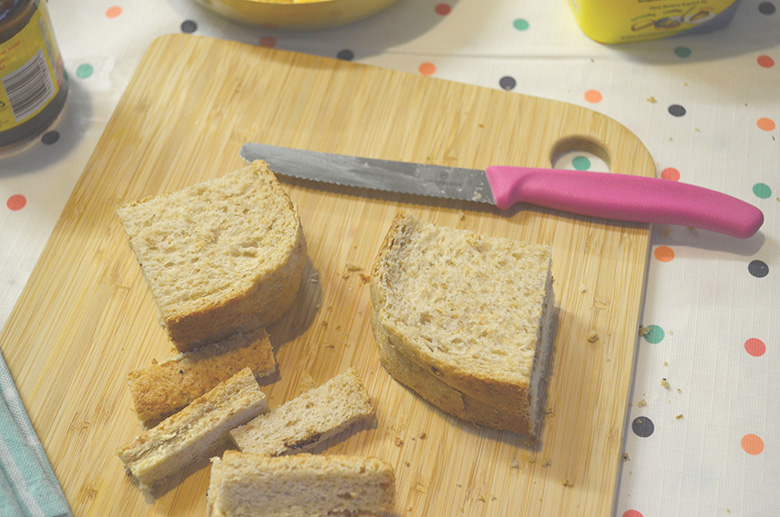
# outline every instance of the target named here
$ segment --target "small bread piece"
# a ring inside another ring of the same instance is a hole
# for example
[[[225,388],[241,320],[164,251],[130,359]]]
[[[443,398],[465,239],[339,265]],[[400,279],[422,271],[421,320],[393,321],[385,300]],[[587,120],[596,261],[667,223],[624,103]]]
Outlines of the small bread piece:
[[[395,475],[391,466],[382,460],[358,456],[301,454],[293,456],[271,457],[259,454],[243,453],[228,450],[221,458],[212,458],[211,476],[207,499],[208,515],[212,517],[234,517],[262,515],[271,516],[323,516],[337,514],[375,513],[392,510],[395,502]]]
[[[485,236],[470,231],[446,228],[423,222],[407,212],[399,211],[371,267],[372,325],[381,363],[392,376],[444,411],[479,425],[513,431],[536,439],[543,419],[542,406],[547,371],[552,351],[554,300],[552,283],[550,247]]]
[[[203,344],[220,340],[239,330],[249,331],[275,323],[292,306],[300,286],[305,259],[305,242],[297,210],[265,162],[256,161],[241,169],[179,191],[150,198],[121,207],[117,212],[160,313],[162,322],[175,346],[184,353]]]
[[[211,456],[222,443],[229,443],[228,431],[268,410],[266,396],[261,390],[250,368],[245,368],[155,427],[147,430],[117,451],[118,456],[139,482],[142,489],[148,489],[164,481],[194,462]]]
[[[374,409],[364,385],[352,367],[346,371],[334,377],[322,385],[312,389],[276,408],[231,431],[229,436],[242,451],[275,456],[299,453],[310,450],[320,443],[339,433],[358,421],[374,417]]]
[[[257,379],[276,372],[276,364],[269,336],[263,327],[252,332],[235,334],[222,342],[206,345],[191,352],[183,353],[143,369],[133,371],[128,374],[128,384],[137,416],[144,423],[156,423],[174,413],[244,368],[249,367]]]

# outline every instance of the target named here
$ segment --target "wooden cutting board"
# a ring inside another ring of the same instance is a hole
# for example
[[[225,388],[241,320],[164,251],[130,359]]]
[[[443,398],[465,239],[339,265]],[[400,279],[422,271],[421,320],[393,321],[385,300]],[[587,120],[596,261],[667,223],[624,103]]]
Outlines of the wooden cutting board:
[[[321,452],[374,455],[396,466],[398,515],[607,515],[612,509],[619,469],[649,246],[649,225],[617,223],[524,206],[506,212],[470,204],[284,181],[299,208],[310,258],[299,300],[283,320],[269,329],[281,374],[264,388],[272,408],[354,365],[364,380],[377,410],[377,419],[331,441]],[[574,148],[599,153],[615,171],[651,176],[656,172],[650,154],[633,134],[606,116],[573,105],[329,59],[188,35],[169,35],[152,43],[108,124],[0,338],[0,345],[34,423],[75,515],[204,515],[209,464],[200,462],[179,475],[159,498],[148,501],[133,485],[114,451],[140,431],[125,383],[128,372],[174,354],[157,321],[157,311],[114,212],[118,205],[150,195],[172,191],[240,167],[239,146],[250,141],[381,158],[481,168],[495,163],[550,167],[553,154]],[[403,206],[428,222],[553,245],[558,327],[541,445],[536,450],[512,433],[477,429],[440,412],[390,378],[379,364],[369,323],[370,302],[365,274],[397,209]]]

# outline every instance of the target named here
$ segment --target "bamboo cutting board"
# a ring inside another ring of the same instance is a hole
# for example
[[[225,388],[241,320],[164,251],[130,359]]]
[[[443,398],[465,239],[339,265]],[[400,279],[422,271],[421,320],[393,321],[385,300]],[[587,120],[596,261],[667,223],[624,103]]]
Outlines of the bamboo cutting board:
[[[607,515],[612,509],[622,452],[622,443],[649,245],[649,226],[574,216],[524,205],[507,212],[470,204],[283,181],[299,208],[310,257],[296,306],[269,330],[281,373],[263,386],[272,408],[354,365],[364,380],[377,410],[377,419],[331,441],[320,452],[375,455],[396,466],[398,515]],[[157,499],[148,500],[135,488],[114,451],[140,431],[125,383],[126,373],[174,354],[157,320],[157,311],[114,212],[119,205],[150,195],[172,191],[240,167],[239,146],[249,141],[382,158],[481,168],[495,163],[550,167],[553,154],[574,148],[591,150],[604,157],[614,171],[652,176],[655,170],[649,153],[632,133],[609,118],[578,106],[323,58],[188,35],[170,35],[156,40],[148,49],[84,171],[31,278],[0,337],[3,353],[75,515],[204,515],[209,464],[198,462],[171,482]],[[445,415],[390,378],[379,364],[369,323],[370,303],[365,274],[397,209],[403,207],[429,222],[552,245],[558,326],[541,445],[533,449],[515,434],[475,428]]]

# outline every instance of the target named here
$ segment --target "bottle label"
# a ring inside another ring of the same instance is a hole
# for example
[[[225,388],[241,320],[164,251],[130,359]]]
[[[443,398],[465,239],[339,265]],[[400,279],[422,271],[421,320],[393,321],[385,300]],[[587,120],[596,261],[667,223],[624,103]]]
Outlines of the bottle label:
[[[0,45],[0,132],[14,128],[29,120],[42,111],[51,101],[60,89],[64,75],[64,67],[45,7],[46,1],[41,0],[26,26],[14,36]]]
[[[569,0],[578,23],[585,34],[596,41],[603,43],[623,43],[663,38],[687,31],[694,33],[717,29],[727,25],[739,3],[738,0]]]

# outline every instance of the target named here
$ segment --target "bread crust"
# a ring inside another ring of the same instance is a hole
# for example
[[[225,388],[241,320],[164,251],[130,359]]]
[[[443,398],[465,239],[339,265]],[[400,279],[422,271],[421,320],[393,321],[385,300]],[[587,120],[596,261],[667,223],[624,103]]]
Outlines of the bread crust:
[[[263,327],[253,332],[235,334],[222,342],[211,344],[129,373],[127,381],[137,416],[148,428],[179,410],[220,383],[226,380],[246,367],[250,368],[258,379],[276,372],[276,364],[269,336]]]
[[[375,418],[375,412],[366,388],[354,369],[350,367],[344,372],[332,378],[323,384],[306,392],[265,414],[261,415],[244,425],[230,431],[230,436],[234,443],[244,452],[260,453],[273,456],[295,454],[308,451],[360,421]]]
[[[207,504],[209,516],[233,515],[237,516],[268,515],[291,517],[295,516],[360,515],[392,510],[395,505],[395,473],[391,465],[384,461],[373,457],[339,455],[315,455],[304,453],[291,456],[272,457],[260,454],[244,453],[228,450],[222,457],[213,459]]]
[[[154,427],[145,431],[117,450],[117,454],[127,468],[138,480],[142,489],[147,490],[162,483],[189,465],[216,452],[216,448],[228,440],[228,431],[269,410],[266,397],[260,389],[250,369],[245,368],[238,373],[195,400],[185,408]]]

